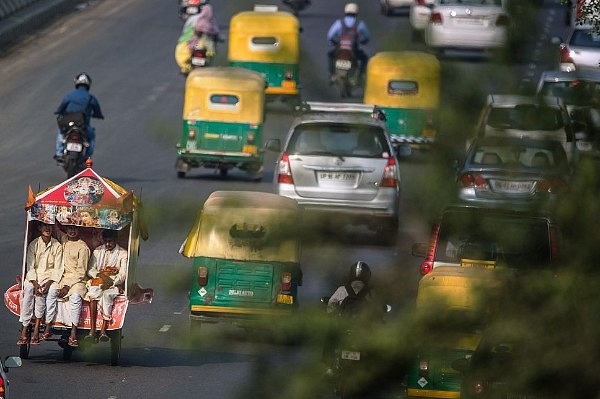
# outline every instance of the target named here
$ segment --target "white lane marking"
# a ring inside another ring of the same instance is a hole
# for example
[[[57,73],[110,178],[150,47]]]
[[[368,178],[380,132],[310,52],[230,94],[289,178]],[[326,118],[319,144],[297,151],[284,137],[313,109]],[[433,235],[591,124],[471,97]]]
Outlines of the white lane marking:
[[[163,325],[159,330],[159,332],[168,332],[170,330],[171,326],[172,325]]]

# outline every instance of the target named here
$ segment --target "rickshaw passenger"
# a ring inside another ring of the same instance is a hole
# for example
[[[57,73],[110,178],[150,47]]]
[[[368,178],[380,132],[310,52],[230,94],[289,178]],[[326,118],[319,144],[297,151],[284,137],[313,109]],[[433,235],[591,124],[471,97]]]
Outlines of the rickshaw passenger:
[[[86,299],[89,300],[90,306],[91,328],[86,340],[95,338],[97,314],[98,305],[102,316],[102,322],[99,340],[106,343],[109,339],[106,333],[107,326],[111,319],[114,298],[123,292],[123,285],[125,282],[127,274],[128,252],[117,244],[117,232],[113,230],[103,230],[102,235],[104,243],[95,249],[90,259],[89,268],[87,274],[91,279],[86,282],[87,290]]]
[[[63,253],[63,260],[61,265],[54,269],[53,277],[51,278],[54,282],[50,287],[47,298],[46,321],[46,330],[42,336],[42,339],[49,339],[52,335],[52,326],[57,315],[58,299],[68,300],[69,306],[69,312],[71,328],[70,336],[68,340],[68,345],[74,347],[78,347],[78,342],[76,338],[77,327],[80,316],[83,298],[86,293],[85,278],[90,257],[90,250],[88,246],[79,236],[79,227],[70,225],[66,227],[66,241],[62,243]]]
[[[38,237],[31,241],[27,248],[26,260],[27,272],[23,286],[23,296],[21,300],[21,308],[20,321],[23,327],[17,345],[27,344],[27,329],[33,317],[35,317],[34,329],[29,344],[39,344],[39,329],[41,322],[46,310],[46,303],[48,290],[53,282],[52,277],[54,269],[62,264],[62,246],[59,241],[52,237],[52,225],[41,223],[37,226],[40,233]]]
[[[341,40],[346,35],[350,36],[353,42],[352,46],[355,57],[359,60],[359,78],[363,79],[368,60],[368,55],[358,46],[368,44],[370,40],[370,33],[365,23],[357,18],[358,10],[358,5],[355,3],[347,3],[344,9],[344,17],[335,21],[329,29],[327,36],[328,43],[332,44],[336,47],[328,52],[328,61],[330,80],[333,80],[333,76],[335,72],[335,55]]]

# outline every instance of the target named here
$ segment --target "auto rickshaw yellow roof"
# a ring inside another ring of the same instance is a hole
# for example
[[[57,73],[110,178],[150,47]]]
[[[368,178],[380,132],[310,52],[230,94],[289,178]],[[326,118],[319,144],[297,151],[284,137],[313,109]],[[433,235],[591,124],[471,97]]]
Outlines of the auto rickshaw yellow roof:
[[[291,13],[283,11],[274,11],[267,10],[263,11],[243,11],[234,15],[230,21],[230,31],[242,31],[248,33],[254,33],[256,32],[264,34],[279,32],[293,32],[298,33],[300,24],[298,19]]]
[[[261,91],[265,89],[265,80],[263,75],[258,72],[239,67],[227,67],[208,67],[195,69],[190,72],[186,80],[186,88],[193,87],[201,87],[207,89],[222,89],[228,87],[236,91]]]
[[[198,215],[180,251],[185,257],[212,257],[241,260],[264,260],[288,262],[300,262],[300,241],[299,237],[301,209],[294,199],[271,193],[247,191],[221,191],[214,192],[208,197]]]

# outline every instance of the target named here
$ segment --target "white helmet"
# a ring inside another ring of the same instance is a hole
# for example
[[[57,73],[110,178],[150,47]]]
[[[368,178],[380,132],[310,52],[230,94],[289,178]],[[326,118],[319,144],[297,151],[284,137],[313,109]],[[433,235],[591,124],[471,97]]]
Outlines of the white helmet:
[[[75,87],[82,85],[86,86],[89,89],[91,85],[92,81],[90,76],[86,73],[80,73],[75,77],[74,82]]]
[[[350,14],[354,15],[358,14],[358,5],[355,3],[349,3],[345,5],[344,12],[346,14]]]

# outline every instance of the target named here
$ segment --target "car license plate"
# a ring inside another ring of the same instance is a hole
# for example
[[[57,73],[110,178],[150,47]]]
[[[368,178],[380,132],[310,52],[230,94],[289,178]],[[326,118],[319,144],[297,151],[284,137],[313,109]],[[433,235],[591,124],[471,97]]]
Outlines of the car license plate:
[[[356,173],[340,172],[319,172],[318,175],[319,182],[330,183],[354,183],[356,180]]]
[[[456,18],[455,21],[456,25],[467,26],[483,26],[484,24],[484,19],[480,18],[467,17],[464,17],[460,18]]]
[[[277,297],[277,303],[287,304],[292,305],[293,303],[293,296],[285,294],[278,294]]]
[[[461,259],[461,267],[465,268],[469,268],[484,269],[492,270],[495,268],[496,262],[497,261],[486,261],[467,259]]]
[[[345,360],[349,360],[358,361],[360,360],[360,352],[356,351],[352,351],[342,350],[341,353],[341,358]]]
[[[68,151],[81,152],[83,148],[83,146],[81,143],[67,142],[66,145],[66,150]]]
[[[351,68],[351,62],[350,60],[346,60],[338,59],[335,63],[335,68],[337,69],[346,70],[350,70]]]
[[[490,182],[494,191],[504,193],[524,193],[531,192],[534,183],[531,181],[521,182],[517,181],[495,180],[490,181]]]
[[[206,59],[202,57],[192,57],[192,64],[196,66],[204,66],[206,63]]]

